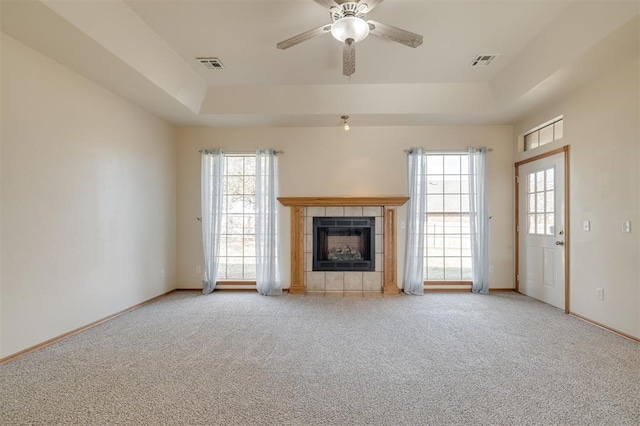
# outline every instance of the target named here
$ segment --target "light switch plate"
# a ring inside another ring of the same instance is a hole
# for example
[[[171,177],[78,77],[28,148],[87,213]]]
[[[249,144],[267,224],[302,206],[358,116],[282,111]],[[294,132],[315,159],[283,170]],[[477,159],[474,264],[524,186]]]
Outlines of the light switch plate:
[[[588,220],[584,220],[582,224],[583,226],[583,231],[588,232],[590,231],[590,221]]]
[[[623,221],[622,224],[622,232],[625,233],[629,233],[631,232],[630,221]]]

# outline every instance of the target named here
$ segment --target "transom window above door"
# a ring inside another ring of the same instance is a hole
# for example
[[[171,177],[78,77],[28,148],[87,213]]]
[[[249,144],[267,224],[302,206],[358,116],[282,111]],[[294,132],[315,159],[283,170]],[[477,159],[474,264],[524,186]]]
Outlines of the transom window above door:
[[[563,118],[559,118],[549,123],[541,126],[536,129],[531,131],[524,136],[524,150],[529,151],[557,140],[563,138]]]

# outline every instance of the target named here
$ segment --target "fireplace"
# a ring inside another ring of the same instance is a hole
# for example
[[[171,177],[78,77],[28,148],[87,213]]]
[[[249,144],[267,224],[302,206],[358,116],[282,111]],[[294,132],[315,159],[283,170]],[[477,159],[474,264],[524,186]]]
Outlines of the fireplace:
[[[285,206],[290,207],[291,221],[291,269],[289,293],[293,294],[318,293],[334,293],[372,295],[376,293],[398,294],[399,290],[397,283],[397,207],[405,204],[409,198],[405,196],[370,196],[324,197],[279,197],[278,200]],[[313,271],[313,245],[313,221],[314,217],[375,217],[375,226],[371,236],[374,240],[375,251],[372,255],[375,262],[374,271],[355,271],[351,270],[329,271]]]
[[[313,217],[313,271],[375,271],[375,217]]]

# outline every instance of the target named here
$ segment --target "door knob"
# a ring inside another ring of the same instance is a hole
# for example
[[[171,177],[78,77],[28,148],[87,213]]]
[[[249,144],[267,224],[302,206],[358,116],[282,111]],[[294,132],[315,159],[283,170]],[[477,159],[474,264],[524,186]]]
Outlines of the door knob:
[[[562,241],[557,241],[556,240],[555,245],[560,246],[564,245],[564,242]]]

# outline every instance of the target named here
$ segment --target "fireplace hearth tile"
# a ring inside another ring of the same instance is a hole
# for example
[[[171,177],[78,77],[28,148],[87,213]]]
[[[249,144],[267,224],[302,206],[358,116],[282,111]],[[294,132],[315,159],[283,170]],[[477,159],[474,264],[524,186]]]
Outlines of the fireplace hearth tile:
[[[384,233],[384,222],[383,217],[375,217],[375,234],[378,235],[383,235]]]
[[[382,254],[384,249],[383,242],[383,235],[375,235],[375,252],[378,253]],[[377,258],[376,261],[377,263]]]
[[[310,234],[306,235],[305,238],[305,250],[304,248],[305,253],[312,253],[313,251],[313,236],[311,232]]]
[[[363,216],[367,216],[382,217],[382,207],[372,206],[366,206],[364,207],[363,208]]]
[[[378,272],[382,272],[383,270],[383,255],[382,253],[379,253],[375,254],[375,271]]]
[[[382,272],[363,272],[363,291],[380,291],[382,288]]]
[[[363,287],[363,281],[362,272],[344,272],[344,288],[345,292],[348,291],[362,291]]]
[[[306,272],[306,283],[307,291],[314,291],[325,292],[325,272]]]
[[[347,206],[345,207],[344,208],[344,215],[347,216],[363,216],[363,207],[361,206]]]
[[[305,260],[304,271],[307,272],[313,271],[313,254],[311,253],[305,253]]]
[[[344,209],[344,207],[332,206],[327,206],[326,209],[326,216],[336,216],[340,217],[345,216]]]
[[[325,291],[344,291],[344,272],[325,272]]]
[[[320,216],[324,216],[326,215],[326,211],[325,207],[321,206],[309,206],[311,207],[306,207],[305,212],[306,210],[306,216],[311,217]]]

